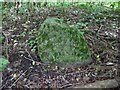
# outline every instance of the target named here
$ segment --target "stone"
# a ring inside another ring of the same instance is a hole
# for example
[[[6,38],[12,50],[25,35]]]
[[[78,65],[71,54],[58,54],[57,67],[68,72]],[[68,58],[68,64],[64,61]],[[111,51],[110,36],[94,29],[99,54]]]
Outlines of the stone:
[[[80,63],[79,64],[91,62],[91,54],[89,48],[82,32],[75,27],[73,25],[72,27],[67,24],[64,23],[63,20],[56,18],[47,18],[43,23],[40,28],[39,31],[37,38],[38,48],[38,52],[40,57],[43,62],[50,63],[55,63],[64,65],[68,64],[72,64],[72,65],[76,63],[76,64]]]

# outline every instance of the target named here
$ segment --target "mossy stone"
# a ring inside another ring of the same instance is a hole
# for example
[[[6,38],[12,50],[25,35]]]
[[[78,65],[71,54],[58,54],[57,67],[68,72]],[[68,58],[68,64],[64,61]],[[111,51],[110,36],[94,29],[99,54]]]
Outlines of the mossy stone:
[[[63,20],[56,18],[47,18],[43,23],[40,28],[39,31],[37,39],[38,43],[38,52],[40,57],[42,61],[50,63],[63,64],[69,64],[80,63],[87,62],[91,61],[91,57],[89,48],[83,34],[83,32],[79,31],[77,28],[73,27],[71,27],[63,22]]]

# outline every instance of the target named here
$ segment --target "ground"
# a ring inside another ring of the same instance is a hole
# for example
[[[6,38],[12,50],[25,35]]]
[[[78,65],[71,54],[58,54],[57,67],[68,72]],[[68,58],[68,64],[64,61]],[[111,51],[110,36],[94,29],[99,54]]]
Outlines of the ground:
[[[6,37],[8,40],[3,43],[3,55],[7,57],[9,59],[10,63],[4,71],[3,74],[2,88],[60,88],[77,87],[81,87],[84,85],[90,84],[94,82],[97,82],[106,80],[110,81],[112,79],[116,86],[115,87],[119,86],[118,85],[117,79],[118,75],[118,69],[119,67],[117,63],[118,63],[118,46],[117,48],[118,42],[118,32],[117,19],[116,17],[109,18],[105,15],[106,19],[103,17],[101,18],[104,18],[102,22],[96,22],[98,21],[90,16],[91,17],[87,18],[85,17],[90,15],[81,10],[74,8],[76,9],[67,9],[64,16],[62,15],[60,10],[56,8],[57,9],[53,8],[49,9],[47,8],[45,9],[41,9],[41,11],[37,12],[31,12],[31,14],[17,15],[16,19],[14,20],[10,17],[4,19],[3,22],[3,33]],[[93,62],[91,64],[82,66],[71,67],[67,68],[68,67],[62,67],[54,65],[46,64],[41,61],[37,53],[37,51],[33,52],[31,48],[27,43],[28,40],[34,40],[41,23],[45,20],[47,16],[54,17],[63,18],[64,20],[72,25],[76,25],[77,22],[89,22],[88,26],[83,26],[81,27],[85,29],[83,32],[92,53],[92,58]],[[110,15],[117,16],[117,14],[112,12],[109,12]],[[115,23],[116,27],[113,27]],[[6,32],[8,36],[5,35]],[[75,11],[79,11],[80,12],[75,12]],[[31,33],[29,32],[34,31]],[[8,51],[6,49],[7,47]],[[95,86],[94,83],[93,86]]]

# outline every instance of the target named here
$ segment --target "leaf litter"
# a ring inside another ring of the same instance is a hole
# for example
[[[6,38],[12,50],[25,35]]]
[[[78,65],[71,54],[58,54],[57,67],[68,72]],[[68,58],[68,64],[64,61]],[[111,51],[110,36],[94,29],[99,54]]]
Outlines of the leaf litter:
[[[2,86],[1,88],[64,88],[71,87],[77,85],[85,85],[89,83],[92,83],[96,81],[99,81],[116,78],[117,74],[117,68],[120,67],[116,64],[118,63],[117,56],[118,58],[117,37],[116,39],[113,37],[117,35],[116,32],[115,31],[115,35],[110,35],[111,31],[104,25],[99,27],[95,25],[93,25],[90,27],[88,27],[91,33],[85,32],[85,37],[92,52],[92,55],[93,63],[89,65],[84,66],[70,67],[69,68],[63,67],[58,66],[45,63],[43,63],[37,55],[37,54],[32,52],[29,46],[27,46],[25,42],[30,37],[28,33],[25,33],[27,34],[22,36],[18,34],[21,34],[24,30],[29,33],[29,30],[38,29],[40,24],[44,21],[47,15],[45,12],[41,16],[40,13],[34,13],[33,11],[34,16],[29,17],[31,21],[26,22],[24,21],[26,17],[20,17],[21,19],[17,21],[16,25],[12,25],[12,21],[7,22],[7,27],[3,20],[3,32],[8,32],[8,31],[12,34],[8,37],[9,43],[9,61],[11,62],[7,67],[3,73],[3,77]],[[71,15],[68,11],[67,13],[69,17],[70,15],[69,19],[71,19],[71,23],[74,22],[72,21],[77,22],[77,21],[73,19],[77,16]],[[50,16],[52,16],[54,12],[53,11],[48,9],[49,15]],[[5,55],[6,57],[4,46],[3,44],[3,55]],[[108,19],[107,23],[111,22]],[[33,35],[34,35],[38,32],[36,31]],[[61,17],[59,15],[55,17]],[[96,33],[93,32],[98,32],[96,36]],[[67,18],[66,16],[62,18]],[[81,18],[79,17],[77,17],[77,18]],[[26,47],[22,47],[25,46],[26,45]],[[43,12],[45,11],[40,11]],[[13,29],[15,30],[10,30]],[[14,42],[17,41],[19,42]]]

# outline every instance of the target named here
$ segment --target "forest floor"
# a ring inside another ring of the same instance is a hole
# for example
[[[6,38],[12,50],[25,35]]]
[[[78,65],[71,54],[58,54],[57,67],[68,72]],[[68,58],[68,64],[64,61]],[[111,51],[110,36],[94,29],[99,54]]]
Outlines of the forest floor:
[[[8,40],[3,43],[3,55],[9,59],[10,63],[7,67],[3,72],[3,76],[2,87],[0,88],[62,88],[75,87],[79,86],[79,88],[82,86],[96,82],[106,80],[113,80],[113,79],[117,80],[118,74],[118,70],[119,66],[118,65],[118,37],[118,22],[116,16],[118,15],[116,13],[112,12],[106,14],[102,13],[103,15],[102,20],[98,18],[91,18],[96,16],[90,15],[83,11],[76,8],[67,9],[64,15],[62,14],[60,9],[54,8],[49,9],[45,8],[47,9],[41,9],[41,11],[37,12],[33,11],[29,13],[26,13],[22,15],[17,15],[14,20],[11,16],[4,19],[3,22],[3,33],[6,37],[7,39]],[[62,67],[55,65],[46,64],[41,61],[37,54],[37,51],[35,54],[32,50],[31,52],[31,47],[27,44],[28,40],[34,41],[34,37],[37,33],[37,31],[42,23],[46,18],[47,16],[54,17],[63,18],[64,20],[72,25],[74,25],[78,22],[88,23],[88,25],[84,26],[83,24],[82,28],[86,29],[84,33],[92,54],[92,58],[93,62],[91,64],[83,66],[77,66],[66,68],[68,67]],[[113,18],[106,18],[103,16],[108,14],[112,16],[113,14]],[[100,87],[106,87],[104,85]],[[117,85],[118,87],[118,84],[114,84]],[[97,86],[99,85],[98,83]]]

